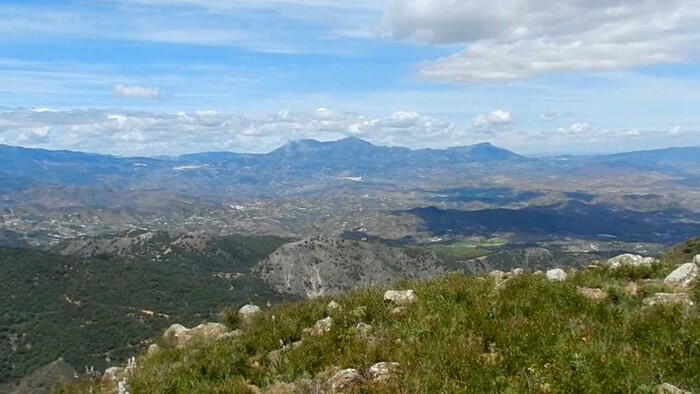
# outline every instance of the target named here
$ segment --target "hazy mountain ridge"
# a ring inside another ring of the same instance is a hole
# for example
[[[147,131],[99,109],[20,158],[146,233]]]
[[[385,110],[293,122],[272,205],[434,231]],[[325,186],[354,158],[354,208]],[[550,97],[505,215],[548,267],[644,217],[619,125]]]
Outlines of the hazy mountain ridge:
[[[561,158],[535,159],[525,157],[487,143],[444,149],[423,149],[413,150],[401,147],[378,146],[356,138],[347,138],[339,141],[324,142],[305,140],[291,142],[267,154],[242,154],[231,152],[209,152],[183,155],[170,158],[121,157],[77,152],[22,148],[0,145],[0,175],[10,180],[15,179],[18,184],[29,181],[50,185],[88,185],[96,182],[107,183],[132,182],[152,176],[183,178],[196,178],[222,171],[232,172],[230,177],[217,181],[236,182],[246,174],[251,175],[256,171],[283,171],[288,176],[290,170],[304,170],[313,173],[324,173],[330,171],[358,171],[358,175],[372,174],[435,166],[450,167],[473,163],[563,163]],[[656,166],[695,166],[699,165],[700,147],[686,147],[595,156],[566,156],[566,165],[589,165],[593,163],[622,163],[646,168]],[[274,174],[269,174],[274,180],[279,178]]]
[[[607,209],[606,213],[627,223],[635,210],[647,213],[650,223],[634,230],[647,239],[654,238],[663,223],[672,223],[671,234],[656,239],[681,240],[700,219],[700,189],[695,185],[700,167],[692,154],[698,147],[627,153],[622,155],[530,159],[487,143],[446,149],[417,149],[377,146],[355,137],[338,141],[322,142],[311,140],[293,141],[267,154],[244,154],[217,152],[158,158],[126,158],[70,152],[57,152],[0,146],[0,161],[9,165],[0,168],[0,179],[9,180],[0,195],[3,228],[23,235],[35,244],[53,244],[67,238],[113,232],[137,227],[179,233],[202,232],[220,235],[241,233],[301,238],[320,234],[337,235],[355,231],[378,237],[398,239],[411,237],[422,242],[447,233],[428,216],[394,214],[428,207],[493,218],[496,222],[481,227],[493,231],[514,226],[499,219],[497,209],[513,210],[517,217],[539,208],[579,201]],[[652,155],[658,163],[672,163],[672,169],[666,165],[650,168],[643,157]],[[571,215],[570,211],[542,208],[552,215]],[[559,227],[565,234],[574,224]],[[516,229],[527,232],[527,225]],[[682,216],[688,223],[678,222]]]

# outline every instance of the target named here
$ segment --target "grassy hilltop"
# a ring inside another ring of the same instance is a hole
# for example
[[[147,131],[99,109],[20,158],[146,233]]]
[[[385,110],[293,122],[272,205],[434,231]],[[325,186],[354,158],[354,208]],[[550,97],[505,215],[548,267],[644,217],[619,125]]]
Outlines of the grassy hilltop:
[[[549,281],[544,275],[521,274],[501,282],[490,276],[454,275],[425,282],[403,282],[393,288],[415,290],[417,301],[400,309],[383,300],[383,288],[367,289],[334,299],[343,309],[327,310],[328,298],[286,304],[267,309],[246,325],[233,310],[221,313],[221,320],[233,329],[242,328],[241,335],[194,343],[179,348],[161,343],[159,352],[138,357],[139,368],[128,379],[129,393],[311,393],[330,392],[337,371],[352,368],[358,372],[340,391],[349,393],[655,393],[663,382],[691,391],[700,392],[700,314],[694,305],[646,305],[644,300],[658,292],[686,292],[695,303],[700,303],[700,282],[687,289],[669,288],[661,280],[677,267],[675,248],[667,259],[650,267],[612,269],[598,266],[571,274],[562,282]],[[86,382],[58,388],[59,393],[112,392],[113,386]],[[376,362],[398,362],[386,379],[376,381],[368,371]],[[304,329],[329,316],[333,319],[329,331],[314,334]],[[585,297],[583,288],[602,290]],[[360,322],[371,326],[357,330]]]

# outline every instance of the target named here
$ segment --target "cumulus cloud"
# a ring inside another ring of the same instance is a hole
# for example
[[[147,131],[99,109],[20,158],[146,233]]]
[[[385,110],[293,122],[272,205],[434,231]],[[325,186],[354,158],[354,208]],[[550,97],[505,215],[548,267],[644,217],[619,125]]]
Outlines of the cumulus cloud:
[[[483,129],[488,128],[494,126],[500,126],[512,123],[513,119],[510,112],[499,109],[493,111],[486,115],[480,114],[475,117],[472,122],[473,127],[479,129]]]
[[[350,112],[336,111],[326,108],[301,112],[284,111],[263,115],[240,115],[217,111],[193,111],[169,113],[160,112],[99,110],[39,111],[28,109],[11,109],[0,113],[0,143],[60,149],[69,149],[128,155],[141,154],[147,155],[166,154],[216,150],[229,150],[245,152],[267,152],[291,140],[309,138],[332,140],[350,136],[356,136],[378,144],[407,146],[416,148],[430,146],[441,147],[462,143],[464,135],[449,121],[407,111],[398,111],[386,117],[373,118]]]
[[[437,44],[460,44],[466,46],[461,52],[423,64],[420,74],[431,79],[467,82],[526,78],[555,73],[604,71],[626,69],[640,66],[683,62],[700,41],[700,8],[695,0],[679,0],[660,2],[653,0],[625,0],[611,1],[589,0],[565,0],[554,3],[541,0],[509,0],[494,7],[493,1],[481,0],[458,2],[451,0],[395,0],[385,13],[384,28],[393,38]]]
[[[591,124],[584,122],[575,123],[567,127],[563,127],[558,130],[560,134],[577,135],[582,135],[586,134],[592,130],[593,130],[593,126]]]
[[[115,95],[122,97],[130,98],[151,99],[156,99],[154,100],[163,99],[159,89],[152,87],[145,87],[133,85],[131,86],[127,86],[120,84],[114,86],[113,90]]]

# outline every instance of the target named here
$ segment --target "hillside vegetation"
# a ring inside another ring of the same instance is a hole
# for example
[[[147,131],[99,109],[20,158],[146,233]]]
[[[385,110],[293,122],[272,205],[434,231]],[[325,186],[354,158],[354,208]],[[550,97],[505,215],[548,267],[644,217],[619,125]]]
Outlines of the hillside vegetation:
[[[417,299],[411,303],[384,301],[384,288],[372,288],[333,298],[339,305],[328,305],[330,297],[272,307],[246,323],[234,310],[223,312],[220,319],[238,334],[176,347],[163,342],[159,350],[138,359],[138,367],[128,379],[129,393],[314,393],[339,391],[353,393],[655,393],[663,382],[688,390],[700,391],[700,316],[695,305],[683,304],[649,306],[645,300],[659,292],[687,292],[695,303],[700,302],[700,283],[688,289],[670,288],[661,280],[677,266],[663,261],[648,267],[594,268],[570,273],[564,281],[553,281],[540,274],[477,276],[455,274],[425,282],[402,282],[393,288],[414,290]],[[112,392],[114,386],[85,382],[58,388],[58,393]],[[383,364],[384,372],[374,364],[384,362],[397,364]]]
[[[149,249],[156,241],[140,245],[149,253],[138,254],[136,246],[131,245],[129,257],[115,254],[93,255],[81,248],[81,256],[64,256],[43,251],[0,248],[0,358],[0,383],[16,381],[37,369],[62,357],[79,371],[87,365],[102,370],[113,360],[123,360],[139,352],[155,334],[175,322],[190,324],[215,317],[219,311],[232,303],[279,301],[285,298],[261,280],[248,274],[250,267],[285,241],[269,237],[232,237],[222,238],[195,250],[182,244],[199,238],[182,236],[179,244],[171,247],[172,253],[154,262]]]

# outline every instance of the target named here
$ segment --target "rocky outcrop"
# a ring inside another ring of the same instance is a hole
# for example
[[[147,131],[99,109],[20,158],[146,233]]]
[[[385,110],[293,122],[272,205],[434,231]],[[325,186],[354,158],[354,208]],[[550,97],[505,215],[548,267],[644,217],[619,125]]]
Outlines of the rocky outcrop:
[[[331,330],[333,323],[333,319],[330,317],[328,317],[317,321],[312,327],[304,329],[304,332],[309,335],[317,337],[323,335]]]
[[[696,263],[690,262],[682,265],[675,270],[664,279],[664,283],[673,286],[685,288],[690,287],[696,281],[700,278],[700,268]]]
[[[374,364],[370,367],[367,374],[371,380],[378,382],[386,381],[396,377],[400,373],[401,367],[400,363],[392,362],[382,362]]]
[[[658,394],[692,394],[692,392],[683,390],[675,386],[668,383],[664,383],[658,386],[657,385],[656,392]]]
[[[563,270],[559,268],[555,268],[557,269],[551,269],[546,272],[546,276],[549,281],[564,281],[567,277],[567,273]]]
[[[223,335],[230,332],[229,328],[219,323],[206,323],[193,328],[189,329],[179,324],[174,324],[169,327],[163,335],[163,342],[171,346],[183,346],[198,340],[212,340],[217,339]]]
[[[442,262],[434,252],[413,252],[400,248],[392,248],[380,243],[371,243],[327,237],[315,237],[284,245],[255,266],[254,272],[278,291],[312,298],[345,293],[359,287],[389,283],[402,279],[427,279],[432,277],[441,276],[445,273]]]
[[[262,313],[261,308],[256,305],[250,304],[245,305],[239,309],[238,314],[239,317],[244,324],[250,324],[254,321],[256,317]]]
[[[647,267],[654,264],[658,261],[651,257],[645,257],[640,255],[628,254],[623,254],[618,256],[617,256],[610,259],[605,262],[605,265],[610,268],[615,269],[623,267]]]
[[[363,376],[355,369],[345,369],[338,372],[331,377],[328,382],[332,390],[341,390],[349,388],[355,386],[363,382]]]
[[[327,314],[330,315],[336,315],[342,313],[343,309],[341,305],[334,301],[330,301],[327,305],[325,309]]]
[[[693,306],[695,305],[687,293],[657,293],[652,296],[644,300],[644,304],[649,306],[662,305],[660,306],[674,305]]]
[[[398,291],[390,290],[385,292],[383,298],[385,302],[390,302],[399,305],[403,306],[412,304],[418,301],[414,291],[412,290]]]

